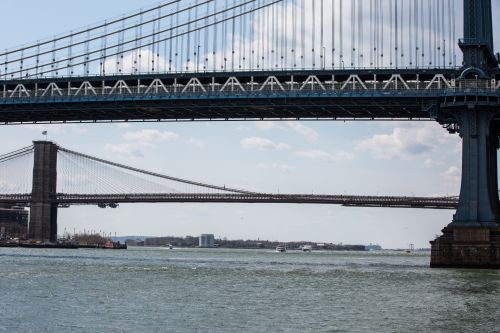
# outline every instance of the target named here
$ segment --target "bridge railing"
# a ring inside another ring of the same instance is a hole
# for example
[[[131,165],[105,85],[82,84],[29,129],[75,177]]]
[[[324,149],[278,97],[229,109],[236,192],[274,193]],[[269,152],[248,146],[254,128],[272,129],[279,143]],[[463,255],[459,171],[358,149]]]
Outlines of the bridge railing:
[[[408,79],[396,74],[385,80],[378,80],[376,76],[369,78],[352,75],[339,81],[333,76],[327,79],[312,75],[299,81],[295,80],[293,76],[283,78],[270,75],[256,80],[252,78],[241,78],[230,76],[226,78],[188,77],[181,80],[174,79],[150,78],[146,80],[127,80],[119,77],[112,81],[103,81],[98,85],[89,81],[84,81],[76,83],[69,81],[65,83],[58,82],[38,83],[27,84],[21,83],[10,85],[4,84],[0,94],[0,100],[7,102],[11,101],[50,100],[98,99],[102,100],[130,98],[146,99],[151,98],[198,98],[250,96],[254,97],[274,95],[301,96],[311,94],[316,96],[321,95],[333,97],[337,96],[362,95],[368,96],[372,95],[397,96],[408,94],[422,96],[434,96],[446,93],[455,94],[459,93],[470,94],[500,94],[500,81],[475,79],[469,80],[458,80],[438,74],[430,79],[422,80],[417,77]]]

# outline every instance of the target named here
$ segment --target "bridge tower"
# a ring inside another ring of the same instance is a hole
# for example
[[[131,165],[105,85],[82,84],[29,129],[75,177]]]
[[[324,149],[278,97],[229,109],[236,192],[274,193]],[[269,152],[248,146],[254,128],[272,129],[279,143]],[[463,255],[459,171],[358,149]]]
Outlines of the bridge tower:
[[[57,180],[57,154],[58,148],[56,144],[46,141],[34,141],[34,163],[33,174],[32,199],[30,209],[29,236],[30,240],[57,242],[57,203],[53,203],[53,198],[56,194]]]
[[[479,98],[472,91],[480,85],[486,85],[491,76],[493,69],[498,68],[498,62],[493,52],[493,40],[491,0],[464,0],[464,38],[458,42],[464,54],[464,64],[458,84],[470,90],[448,103],[442,103],[438,115],[438,121],[445,123],[441,118],[452,117],[458,126],[458,131],[462,140],[462,171],[461,188],[458,208],[451,224],[444,228],[442,236],[431,242],[432,248],[431,267],[500,267],[500,211],[498,191],[497,158],[497,151],[499,147],[500,121],[500,106],[498,102]]]

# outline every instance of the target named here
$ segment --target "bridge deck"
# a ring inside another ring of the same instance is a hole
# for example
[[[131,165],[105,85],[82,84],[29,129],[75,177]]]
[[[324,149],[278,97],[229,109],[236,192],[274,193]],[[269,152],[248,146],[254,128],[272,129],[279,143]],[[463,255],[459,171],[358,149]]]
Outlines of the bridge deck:
[[[430,111],[441,103],[446,96],[456,97],[484,95],[488,98],[500,98],[500,93],[496,80],[478,86],[464,85],[455,80],[457,69],[435,69],[403,70],[373,70],[249,72],[146,75],[125,75],[121,76],[53,78],[0,81],[0,124],[55,122],[167,121],[222,120],[297,119],[328,119],[332,120],[353,119],[369,120],[378,119],[386,120],[397,119],[426,120],[434,118]]]
[[[78,194],[59,194],[52,201],[63,207],[70,205],[115,205],[121,203],[188,203],[192,202],[201,203],[267,203],[300,204],[329,204],[358,207],[415,208],[440,209],[456,209],[459,200],[454,197],[397,197],[330,195],[277,194],[204,194],[188,193],[182,194],[174,193],[172,194],[125,194],[121,195],[111,194],[94,195]],[[29,205],[31,201],[31,194],[23,195],[0,195],[0,203],[15,204],[25,206]]]

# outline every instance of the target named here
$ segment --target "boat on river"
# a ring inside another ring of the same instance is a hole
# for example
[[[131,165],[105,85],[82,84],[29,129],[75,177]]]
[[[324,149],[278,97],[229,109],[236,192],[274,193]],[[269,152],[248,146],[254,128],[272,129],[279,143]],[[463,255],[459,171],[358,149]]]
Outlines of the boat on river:
[[[278,245],[276,248],[276,252],[277,252],[281,253],[286,252],[286,247],[283,245]]]
[[[303,245],[301,248],[303,252],[312,252],[312,246],[310,245]]]

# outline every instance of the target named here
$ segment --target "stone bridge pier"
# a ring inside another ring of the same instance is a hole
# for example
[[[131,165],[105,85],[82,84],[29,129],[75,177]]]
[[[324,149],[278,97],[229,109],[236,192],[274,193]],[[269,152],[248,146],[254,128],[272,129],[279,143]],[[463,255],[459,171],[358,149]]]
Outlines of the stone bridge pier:
[[[498,190],[497,157],[497,151],[499,147],[499,126],[496,117],[500,109],[471,105],[463,107],[455,112],[455,116],[458,118],[459,132],[463,142],[461,188],[458,208],[451,224],[443,229],[443,235],[432,241],[431,267],[483,267],[500,268],[500,212]]]
[[[476,94],[479,88],[488,87],[488,81],[497,76],[499,65],[498,59],[493,50],[493,37],[491,0],[464,0],[464,38],[459,41],[459,45],[463,52],[463,68],[458,82],[463,91],[440,105],[437,120],[445,125],[458,125],[463,144],[461,189],[458,208],[451,224],[443,229],[443,235],[432,242],[431,267],[500,267],[500,213],[498,192],[497,153],[499,146],[499,119],[500,103],[497,98]]]
[[[57,145],[51,142],[43,141],[34,141],[34,163],[33,174],[32,197],[30,205],[29,239],[44,242],[57,242],[57,213],[58,205],[52,201],[57,192],[57,153],[58,149]]]

